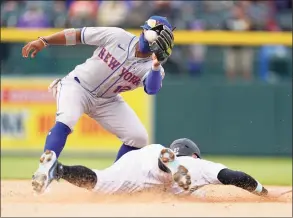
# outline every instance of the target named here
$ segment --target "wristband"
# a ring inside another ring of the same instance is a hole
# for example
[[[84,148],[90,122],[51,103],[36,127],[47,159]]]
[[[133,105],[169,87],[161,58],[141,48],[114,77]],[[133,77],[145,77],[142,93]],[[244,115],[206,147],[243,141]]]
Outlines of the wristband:
[[[260,196],[265,196],[269,193],[268,192],[257,180],[257,185],[256,189],[251,193],[253,193]]]
[[[38,37],[39,40],[42,41],[42,42],[46,48],[49,44],[47,40],[46,40],[42,37]]]
[[[63,30],[65,37],[66,41],[66,45],[76,45],[76,30],[73,28],[69,28],[71,29],[67,29]]]
[[[261,193],[263,189],[263,187],[257,180],[257,186],[254,192]]]

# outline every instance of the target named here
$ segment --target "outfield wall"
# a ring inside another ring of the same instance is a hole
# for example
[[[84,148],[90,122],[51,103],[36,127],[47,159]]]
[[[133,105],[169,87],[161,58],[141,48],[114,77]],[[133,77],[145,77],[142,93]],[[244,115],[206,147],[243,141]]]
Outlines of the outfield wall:
[[[199,82],[176,78],[164,81],[164,87],[158,95],[155,102],[156,108],[155,136],[156,140],[162,143],[169,144],[173,140],[180,137],[187,137],[196,141],[199,145],[204,153],[213,154],[256,155],[267,155],[276,156],[281,155],[288,156],[292,156],[292,86],[291,82],[275,84],[275,85],[260,83],[236,83],[231,84],[226,82]]]

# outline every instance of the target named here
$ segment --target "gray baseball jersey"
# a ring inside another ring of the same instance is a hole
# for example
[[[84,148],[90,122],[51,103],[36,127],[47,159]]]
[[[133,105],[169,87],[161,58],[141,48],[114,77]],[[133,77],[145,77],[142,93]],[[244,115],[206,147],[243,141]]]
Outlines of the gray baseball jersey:
[[[94,189],[95,192],[108,194],[119,193],[131,193],[148,189],[158,189],[170,192],[174,194],[190,194],[190,192],[186,192],[175,183],[173,182],[171,174],[163,172],[158,166],[158,158],[162,149],[166,147],[159,144],[151,144],[153,145],[148,145],[141,149],[130,152],[121,157],[121,158],[110,167],[103,170],[94,170],[97,175],[97,183]],[[197,159],[190,157],[177,157],[181,165],[185,166],[189,171],[191,178],[191,186],[193,191],[198,191],[198,188],[210,184],[220,184],[219,180],[216,178],[221,169],[227,168],[224,165],[201,159]]]
[[[139,39],[134,35],[120,28],[114,27],[84,27],[81,32],[81,40],[83,44],[97,46],[97,48],[94,52],[93,56],[84,63],[76,67],[70,74],[78,77],[82,86],[95,96],[105,98],[114,96],[121,92],[129,91],[137,88],[143,85],[142,82],[151,69],[152,63],[151,57],[145,58],[139,58],[135,57],[135,47]],[[162,73],[164,72],[162,67]]]
[[[62,79],[57,88],[57,115],[56,120],[65,124],[73,129],[78,120],[84,113],[91,117],[107,130],[117,136],[125,144],[136,147],[142,147],[148,144],[148,134],[136,114],[127,104],[119,94],[119,93],[132,90],[137,88],[143,86],[143,81],[151,70],[152,65],[152,61],[151,57],[145,58],[139,58],[135,57],[136,45],[139,39],[134,35],[120,28],[112,27],[84,27],[81,31],[81,43],[97,47],[91,57],[84,63],[75,67],[75,69]],[[164,71],[161,67],[161,73],[164,77]]]

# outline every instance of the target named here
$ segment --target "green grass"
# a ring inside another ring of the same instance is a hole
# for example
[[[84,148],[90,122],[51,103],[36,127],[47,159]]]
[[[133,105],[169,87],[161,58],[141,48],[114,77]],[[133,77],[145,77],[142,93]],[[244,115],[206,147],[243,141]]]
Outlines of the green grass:
[[[265,157],[205,157],[206,159],[221,163],[232,169],[239,170],[243,171],[249,174],[255,178],[263,184],[270,185],[284,185],[292,186],[292,158],[287,158]]]
[[[251,175],[264,184],[269,185],[292,185],[292,158],[279,158],[239,157],[223,157],[211,156],[209,157],[205,157],[206,159],[221,163],[227,166],[232,169],[239,170],[243,171]],[[36,169],[38,165],[38,158],[22,157],[24,158],[14,157],[7,157],[3,156],[5,157],[1,157],[1,179],[30,179],[32,174]],[[109,166],[113,163],[113,159],[107,158],[68,158],[66,157],[61,159],[62,163],[68,165],[84,165],[90,168],[99,169],[103,169]]]
[[[38,158],[26,157],[21,158],[19,157],[3,157],[2,155],[1,160],[1,179],[30,179],[32,175],[37,168],[39,163],[39,159]],[[83,165],[93,169],[103,169],[109,166],[113,163],[114,159],[108,159],[101,158],[97,159],[93,158],[70,158],[64,157],[66,158],[61,158],[62,163],[66,165]]]

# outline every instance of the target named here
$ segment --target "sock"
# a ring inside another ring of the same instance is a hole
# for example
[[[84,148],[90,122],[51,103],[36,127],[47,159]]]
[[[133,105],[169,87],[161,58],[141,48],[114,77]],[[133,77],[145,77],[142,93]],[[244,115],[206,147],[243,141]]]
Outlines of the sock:
[[[97,176],[95,172],[88,168],[83,166],[67,166],[63,165],[60,163],[58,163],[57,170],[57,178],[61,178],[74,185],[79,187],[88,189],[90,190],[94,188],[97,182]]]
[[[44,150],[44,151],[48,149],[49,150],[51,150],[55,152],[57,157],[58,158],[65,145],[67,138],[68,135],[70,134],[71,130],[68,126],[60,122],[56,122],[55,126],[52,128],[47,136],[45,145]]]
[[[138,148],[130,146],[123,144],[122,145],[119,150],[116,158],[115,162],[120,159],[123,155],[130,151],[135,150],[141,149],[139,148]]]

